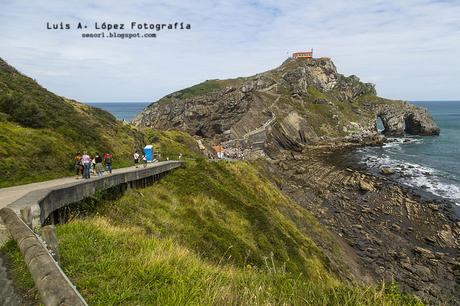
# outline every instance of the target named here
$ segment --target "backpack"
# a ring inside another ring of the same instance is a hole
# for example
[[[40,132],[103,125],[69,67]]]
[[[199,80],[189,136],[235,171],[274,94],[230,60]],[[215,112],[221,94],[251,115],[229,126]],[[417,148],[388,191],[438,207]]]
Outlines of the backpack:
[[[111,155],[107,155],[105,158],[105,162],[108,164],[111,164],[112,162],[112,156]]]

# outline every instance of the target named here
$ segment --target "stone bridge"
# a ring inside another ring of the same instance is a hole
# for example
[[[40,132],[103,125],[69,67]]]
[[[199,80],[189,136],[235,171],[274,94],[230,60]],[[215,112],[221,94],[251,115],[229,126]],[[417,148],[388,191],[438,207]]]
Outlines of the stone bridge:
[[[87,180],[71,178],[58,179],[51,181],[0,189],[0,217],[3,222],[0,226],[0,243],[6,239],[5,228],[17,243],[38,290],[44,305],[87,305],[84,300],[53,258],[41,238],[33,231],[43,225],[48,218],[54,221],[56,212],[61,208],[80,201],[94,194],[95,192],[118,186],[123,189],[143,187],[151,184],[173,169],[181,167],[183,163],[179,161],[163,161],[144,168],[136,168],[132,167],[114,170],[113,174],[101,177],[97,177]],[[5,277],[4,268],[0,265],[0,305],[20,305],[17,295],[12,292],[11,282]]]

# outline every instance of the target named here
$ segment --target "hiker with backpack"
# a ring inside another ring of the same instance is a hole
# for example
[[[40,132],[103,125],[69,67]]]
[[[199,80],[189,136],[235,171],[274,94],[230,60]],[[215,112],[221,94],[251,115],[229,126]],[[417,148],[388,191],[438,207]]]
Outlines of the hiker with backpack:
[[[111,175],[112,171],[112,162],[113,158],[112,154],[109,153],[111,152],[107,152],[104,156],[105,165],[106,167],[106,171],[110,173]]]
[[[90,170],[90,175],[92,175],[96,174],[95,169],[95,164],[96,166],[95,159],[93,157],[92,158],[90,154],[91,161]]]
[[[75,162],[76,178],[78,179],[81,174],[82,176],[83,172],[82,165],[81,161],[82,157],[80,153],[81,152],[77,152],[75,158],[74,157]]]
[[[98,177],[103,175],[102,170],[103,172],[103,167],[102,162],[103,160],[101,156],[96,152],[94,160],[95,162],[95,171]]]
[[[145,154],[143,154],[142,157],[143,167],[146,168],[147,166],[147,158]]]

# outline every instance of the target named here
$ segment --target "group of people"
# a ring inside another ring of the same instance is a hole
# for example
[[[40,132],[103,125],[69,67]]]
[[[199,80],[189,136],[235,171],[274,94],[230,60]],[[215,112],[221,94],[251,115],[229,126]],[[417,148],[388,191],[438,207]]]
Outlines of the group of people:
[[[97,151],[92,157],[85,150],[82,155],[79,151],[75,156],[75,160],[76,178],[80,178],[89,179],[92,173],[98,176],[103,176],[104,166],[106,171],[111,174],[112,172],[112,167],[113,155],[109,152],[105,153],[104,155],[100,155]],[[134,164],[137,169],[142,162],[144,168],[147,167],[148,161],[147,156],[144,154],[140,155],[138,151],[136,150],[133,155]],[[179,153],[179,159],[183,158],[182,157],[182,153]]]
[[[140,158],[142,159],[142,163],[144,168],[147,167],[147,158],[145,154],[142,155],[142,158],[140,155],[137,150],[136,150],[134,154],[133,153],[134,163],[137,169],[138,167],[140,162]]]
[[[102,157],[97,151],[92,158],[86,151],[81,155],[79,151],[75,157],[75,166],[77,179],[81,176],[84,179],[89,179],[92,171],[98,176],[103,176],[104,165],[107,172],[111,174],[112,172],[112,167],[113,155],[109,152],[105,153]]]

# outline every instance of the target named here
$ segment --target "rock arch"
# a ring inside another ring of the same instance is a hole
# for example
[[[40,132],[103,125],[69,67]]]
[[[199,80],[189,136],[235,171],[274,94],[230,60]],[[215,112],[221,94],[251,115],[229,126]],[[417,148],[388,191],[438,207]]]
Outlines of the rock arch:
[[[440,131],[436,124],[425,108],[421,108],[407,103],[404,104],[384,105],[377,109],[375,117],[375,126],[377,129],[377,121],[379,117],[382,120],[384,127],[383,133],[388,136],[402,136],[406,134],[427,136],[428,135],[439,135]]]
[[[404,125],[405,129],[404,130],[406,134],[415,135],[423,135],[423,127],[420,121],[415,118],[413,114],[407,114],[404,119]]]
[[[375,131],[377,131],[379,133],[385,134],[385,130],[386,131],[388,127],[387,126],[387,122],[380,113],[376,115],[375,126]],[[379,130],[379,124],[380,122],[383,127],[383,129],[381,130]]]

